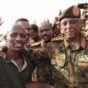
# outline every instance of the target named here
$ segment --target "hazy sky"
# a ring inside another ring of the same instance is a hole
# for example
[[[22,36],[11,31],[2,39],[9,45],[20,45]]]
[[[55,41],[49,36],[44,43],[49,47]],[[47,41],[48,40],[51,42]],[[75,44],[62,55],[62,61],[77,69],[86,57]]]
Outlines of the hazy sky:
[[[28,18],[30,23],[32,23],[36,20],[37,23],[41,22],[43,20],[48,18],[51,22],[54,18],[54,17],[58,15],[59,11],[59,10],[63,10],[63,9],[67,8],[72,5],[77,5],[79,3],[84,3],[88,2],[88,0],[0,0],[0,16],[1,16],[3,21],[4,21],[3,25],[0,27],[1,31],[0,29],[0,33],[5,33],[7,29],[8,30],[10,26],[10,25],[14,23],[14,22],[17,18],[24,17]]]

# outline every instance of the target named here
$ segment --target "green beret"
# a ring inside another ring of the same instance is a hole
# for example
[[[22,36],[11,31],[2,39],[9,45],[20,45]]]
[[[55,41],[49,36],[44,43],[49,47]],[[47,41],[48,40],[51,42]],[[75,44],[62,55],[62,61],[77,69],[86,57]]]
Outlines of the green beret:
[[[80,18],[80,9],[76,6],[72,6],[70,7],[64,11],[60,13],[62,14],[59,15],[59,19],[60,21],[64,18]]]

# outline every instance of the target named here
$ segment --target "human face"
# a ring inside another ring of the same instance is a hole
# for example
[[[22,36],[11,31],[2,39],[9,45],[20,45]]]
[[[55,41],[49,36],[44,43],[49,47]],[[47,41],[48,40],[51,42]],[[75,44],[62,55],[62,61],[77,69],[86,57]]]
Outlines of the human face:
[[[80,22],[78,18],[65,18],[61,20],[61,31],[62,29],[66,39],[73,39],[77,37],[78,35],[79,37],[80,31],[80,23],[78,22]]]
[[[52,30],[49,28],[40,28],[40,35],[45,42],[50,42],[52,37]]]
[[[37,40],[35,39],[39,37],[39,33],[34,31],[32,30],[34,29],[30,29],[30,38],[35,40]]]
[[[17,25],[13,26],[13,28],[11,30],[11,32],[10,30],[6,37],[6,40],[8,48],[14,51],[21,51],[23,48],[26,41],[26,34],[24,30],[21,26]]]
[[[25,30],[27,37],[27,41],[29,39],[30,35],[30,25],[28,21],[19,21],[17,24],[21,25]]]
[[[88,20],[86,20],[85,23],[85,27],[82,31],[82,33],[86,40],[88,40]]]

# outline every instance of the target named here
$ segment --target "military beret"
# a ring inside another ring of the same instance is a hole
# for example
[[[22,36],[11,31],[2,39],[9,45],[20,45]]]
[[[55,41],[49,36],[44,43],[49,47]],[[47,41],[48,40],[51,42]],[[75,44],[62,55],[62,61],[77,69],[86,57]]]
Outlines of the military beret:
[[[62,12],[61,13],[59,16],[59,18],[60,22],[63,18],[80,18],[80,9],[76,6],[72,6]]]

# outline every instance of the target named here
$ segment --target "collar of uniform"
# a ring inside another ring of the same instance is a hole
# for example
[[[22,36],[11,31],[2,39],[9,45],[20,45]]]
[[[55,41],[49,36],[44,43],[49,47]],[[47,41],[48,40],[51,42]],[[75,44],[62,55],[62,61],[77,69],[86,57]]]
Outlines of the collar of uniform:
[[[72,50],[76,50],[80,49],[81,45],[80,47],[80,42],[78,41],[74,41],[76,42],[71,42],[70,47],[71,45]],[[65,38],[64,41],[65,48],[67,48],[69,44],[67,40]]]

